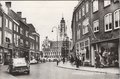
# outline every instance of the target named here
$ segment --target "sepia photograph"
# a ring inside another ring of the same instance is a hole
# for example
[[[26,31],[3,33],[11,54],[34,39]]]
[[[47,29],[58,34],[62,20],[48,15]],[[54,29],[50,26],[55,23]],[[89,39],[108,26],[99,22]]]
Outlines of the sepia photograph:
[[[120,0],[0,0],[0,79],[120,79]]]

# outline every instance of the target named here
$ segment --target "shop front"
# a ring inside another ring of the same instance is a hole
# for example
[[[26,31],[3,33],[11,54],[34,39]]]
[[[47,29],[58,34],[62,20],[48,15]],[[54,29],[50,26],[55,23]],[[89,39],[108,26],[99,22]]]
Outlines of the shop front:
[[[12,49],[4,49],[4,57],[3,55],[4,59],[4,65],[8,65],[9,63],[9,61],[12,56]]]
[[[113,40],[101,42],[98,42],[98,43],[91,45],[93,46],[92,51],[92,53],[95,53],[92,55],[92,59],[93,61],[92,62],[95,67],[98,63],[101,67],[118,67],[119,65],[119,54],[118,56],[119,52],[118,54],[119,50],[118,51],[119,44],[119,40],[117,39]]]
[[[90,65],[90,39],[88,38],[85,39],[76,43],[76,56],[80,58],[78,59],[81,59],[85,66],[86,65]]]
[[[3,60],[4,62],[3,57],[3,48],[0,48],[0,64],[3,64]]]

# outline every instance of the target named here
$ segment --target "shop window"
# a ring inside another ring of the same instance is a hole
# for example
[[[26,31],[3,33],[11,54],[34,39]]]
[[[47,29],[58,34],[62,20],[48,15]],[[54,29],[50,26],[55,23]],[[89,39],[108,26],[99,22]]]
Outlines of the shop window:
[[[2,27],[2,16],[0,16],[0,27]]]
[[[111,0],[104,0],[104,7],[109,6],[111,4]]]
[[[89,51],[88,47],[85,47],[86,53],[86,59],[89,59]]]
[[[95,20],[93,23],[93,28],[94,32],[98,32],[99,30],[99,20]]]
[[[117,9],[114,13],[114,29],[116,29],[120,28],[120,8],[118,11]]]
[[[0,64],[2,64],[2,53],[0,51]]]
[[[94,0],[93,3],[93,12],[99,11],[98,10],[98,0]]]
[[[104,16],[104,20],[105,32],[113,30],[112,29],[112,13],[109,13]]]
[[[2,43],[2,31],[0,29],[0,46]]]

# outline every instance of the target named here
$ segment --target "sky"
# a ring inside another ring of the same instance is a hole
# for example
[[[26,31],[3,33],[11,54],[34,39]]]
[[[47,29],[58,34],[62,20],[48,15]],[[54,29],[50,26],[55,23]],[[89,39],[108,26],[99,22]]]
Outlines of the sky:
[[[63,15],[64,18],[66,23],[67,29],[67,33],[70,38],[72,38],[71,31],[71,24],[72,16],[74,8],[75,7],[77,6],[78,2],[79,1],[10,1],[12,2],[11,9],[15,11],[16,12],[21,11],[22,13],[22,17],[27,19],[27,23],[32,23],[36,29],[36,30],[40,35],[40,44],[41,44],[47,35],[50,40],[54,40],[55,42],[56,38],[56,32],[55,30],[57,29],[54,29],[54,32],[52,32],[52,29],[55,25],[57,28],[60,24],[60,19],[61,21]],[[4,9],[5,7],[5,2],[1,1],[1,2],[3,6]]]

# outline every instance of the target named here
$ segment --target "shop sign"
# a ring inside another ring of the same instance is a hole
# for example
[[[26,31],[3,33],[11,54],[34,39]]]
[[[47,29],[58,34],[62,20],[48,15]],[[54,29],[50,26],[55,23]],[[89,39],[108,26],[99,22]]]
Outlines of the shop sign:
[[[114,36],[113,35],[111,32],[110,34],[102,35],[101,34],[100,39],[110,39]]]

